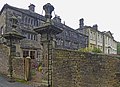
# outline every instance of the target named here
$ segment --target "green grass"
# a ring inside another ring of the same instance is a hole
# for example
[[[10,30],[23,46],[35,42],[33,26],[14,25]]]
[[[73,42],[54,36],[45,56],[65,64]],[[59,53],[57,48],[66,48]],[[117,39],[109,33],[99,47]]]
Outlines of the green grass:
[[[18,82],[27,84],[28,82],[26,80],[22,79],[17,79],[14,81]]]

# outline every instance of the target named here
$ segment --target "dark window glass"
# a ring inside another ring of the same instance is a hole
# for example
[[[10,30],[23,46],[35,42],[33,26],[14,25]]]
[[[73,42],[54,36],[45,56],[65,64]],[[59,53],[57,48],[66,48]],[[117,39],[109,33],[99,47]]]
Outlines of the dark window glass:
[[[23,51],[23,57],[25,57],[29,56],[29,51]]]
[[[30,17],[28,20],[28,25],[30,22]]]
[[[35,59],[35,51],[30,51],[30,57],[31,59]]]
[[[25,17],[25,23],[27,23],[27,17]]]
[[[30,34],[28,32],[28,39],[30,39]]]
[[[35,36],[31,34],[31,40],[33,40],[33,36]]]

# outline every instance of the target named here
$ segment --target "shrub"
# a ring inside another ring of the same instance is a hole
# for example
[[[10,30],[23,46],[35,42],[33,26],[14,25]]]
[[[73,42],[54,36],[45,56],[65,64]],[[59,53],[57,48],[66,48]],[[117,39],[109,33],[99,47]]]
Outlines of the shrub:
[[[79,49],[80,52],[92,52],[97,53],[101,53],[103,52],[99,49],[101,48],[98,48],[94,47],[93,49],[88,47],[84,48]]]
[[[99,48],[94,47],[92,51],[92,52],[97,53],[102,53],[101,49]]]
[[[93,50],[91,48],[87,47],[86,48],[82,48],[78,50],[81,52],[91,52]]]

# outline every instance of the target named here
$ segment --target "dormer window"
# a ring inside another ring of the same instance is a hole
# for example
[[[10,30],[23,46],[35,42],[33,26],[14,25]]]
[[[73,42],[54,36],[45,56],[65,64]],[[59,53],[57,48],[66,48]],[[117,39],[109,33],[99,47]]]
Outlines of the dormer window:
[[[25,17],[24,22],[27,23],[28,19],[29,18]]]

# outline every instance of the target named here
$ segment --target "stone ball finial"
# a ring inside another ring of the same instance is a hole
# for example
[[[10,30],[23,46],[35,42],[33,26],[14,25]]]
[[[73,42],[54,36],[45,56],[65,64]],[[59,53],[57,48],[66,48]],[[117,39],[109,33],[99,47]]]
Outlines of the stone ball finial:
[[[54,7],[49,3],[45,4],[43,7],[44,12],[45,10],[45,17],[51,19],[52,17],[51,13],[52,13],[53,10],[54,12]]]

